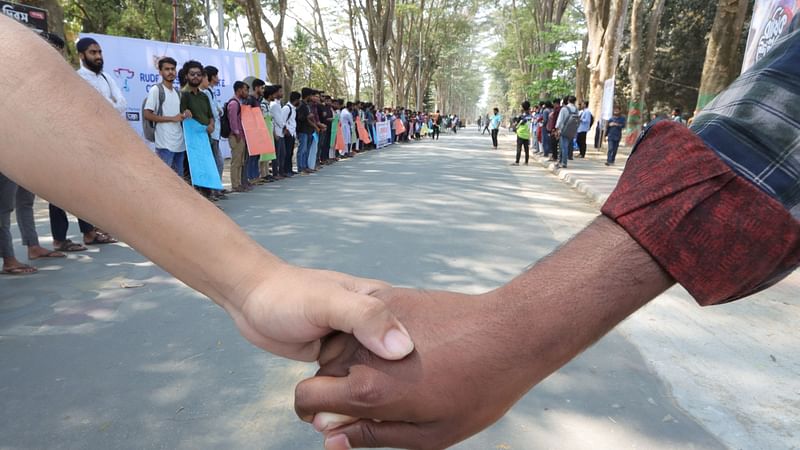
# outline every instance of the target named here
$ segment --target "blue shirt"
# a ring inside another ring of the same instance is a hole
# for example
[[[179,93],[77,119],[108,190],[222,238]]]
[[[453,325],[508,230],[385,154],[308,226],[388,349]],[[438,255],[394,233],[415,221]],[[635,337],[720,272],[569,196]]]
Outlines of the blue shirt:
[[[502,118],[503,117],[499,114],[495,114],[491,119],[490,125],[490,129],[494,130],[495,129],[499,129]]]
[[[626,125],[626,118],[623,116],[613,116],[609,121],[607,127],[607,136],[609,140],[620,141],[622,136],[622,132]],[[620,124],[620,126],[609,126],[613,123]]]
[[[580,118],[580,123],[577,132],[580,133],[584,132],[588,132],[591,126],[592,119],[592,115],[589,109],[587,108],[581,111]]]

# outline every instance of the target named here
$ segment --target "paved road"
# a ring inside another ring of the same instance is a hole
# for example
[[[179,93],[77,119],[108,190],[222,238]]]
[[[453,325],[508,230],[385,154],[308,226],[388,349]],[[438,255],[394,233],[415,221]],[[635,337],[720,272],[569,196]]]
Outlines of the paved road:
[[[195,449],[204,448],[281,449],[321,449],[321,437],[295,417],[292,407],[293,384],[314,372],[314,365],[286,361],[249,346],[239,335],[223,311],[158,268],[122,243],[71,256],[67,261],[41,265],[41,273],[25,278],[0,278],[0,449]],[[487,151],[486,139],[469,132],[454,136],[445,134],[435,146],[428,142],[371,152],[328,168],[313,177],[298,177],[233,197],[224,204],[225,211],[262,244],[291,262],[385,279],[399,285],[477,293],[501,285],[583,227],[597,214],[596,206],[537,165],[509,167],[509,151]],[[509,449],[726,448],[722,441],[676,403],[672,390],[634,344],[636,323],[611,334],[530,392],[500,423],[456,447],[462,449]],[[39,225],[42,235],[49,235],[44,215]],[[143,287],[124,289],[122,283],[141,282]]]

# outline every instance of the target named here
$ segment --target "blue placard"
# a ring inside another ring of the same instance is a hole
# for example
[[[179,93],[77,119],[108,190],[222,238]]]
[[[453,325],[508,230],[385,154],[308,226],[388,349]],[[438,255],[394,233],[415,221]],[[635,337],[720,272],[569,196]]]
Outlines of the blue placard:
[[[183,122],[183,127],[192,184],[196,186],[219,190],[223,189],[221,181],[214,157],[211,148],[209,137],[205,127],[194,119],[188,119]]]

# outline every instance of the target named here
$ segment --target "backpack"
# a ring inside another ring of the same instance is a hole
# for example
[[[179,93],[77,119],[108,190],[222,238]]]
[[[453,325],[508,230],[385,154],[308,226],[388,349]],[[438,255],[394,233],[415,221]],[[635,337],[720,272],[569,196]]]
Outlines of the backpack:
[[[569,114],[569,115],[561,131],[561,135],[571,140],[575,138],[580,122],[579,114],[576,107],[574,110],[569,106],[565,106]]]
[[[150,142],[155,142],[155,131],[157,123],[148,120],[144,120],[145,105],[149,96],[143,99],[141,111],[143,136]],[[165,92],[163,84],[159,83],[157,87],[159,91],[159,97],[157,111],[153,112],[158,116],[163,116],[163,104],[165,100]]]
[[[236,101],[235,99],[231,99],[226,103],[224,108],[223,113],[220,119],[220,136],[223,138],[229,138],[231,134],[231,130],[229,118],[228,113],[228,106],[232,101]]]

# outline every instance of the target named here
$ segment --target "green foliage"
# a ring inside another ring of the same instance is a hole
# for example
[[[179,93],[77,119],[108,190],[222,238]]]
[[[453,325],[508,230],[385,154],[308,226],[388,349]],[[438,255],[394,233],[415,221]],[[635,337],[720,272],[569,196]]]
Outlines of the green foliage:
[[[169,41],[171,36],[173,12],[171,0],[148,1],[144,0],[62,0],[64,11],[66,29],[73,35],[81,32],[107,34],[154,40]],[[178,34],[180,42],[197,43],[205,36],[202,19],[204,8],[202,0],[185,0],[178,3]]]
[[[311,35],[303,31],[300,27],[296,27],[294,36],[290,38],[289,43],[286,47],[286,55],[288,62],[294,69],[293,87],[312,86],[327,90],[342,78],[341,71],[336,68],[330,68],[323,62],[324,58],[320,47]]]

